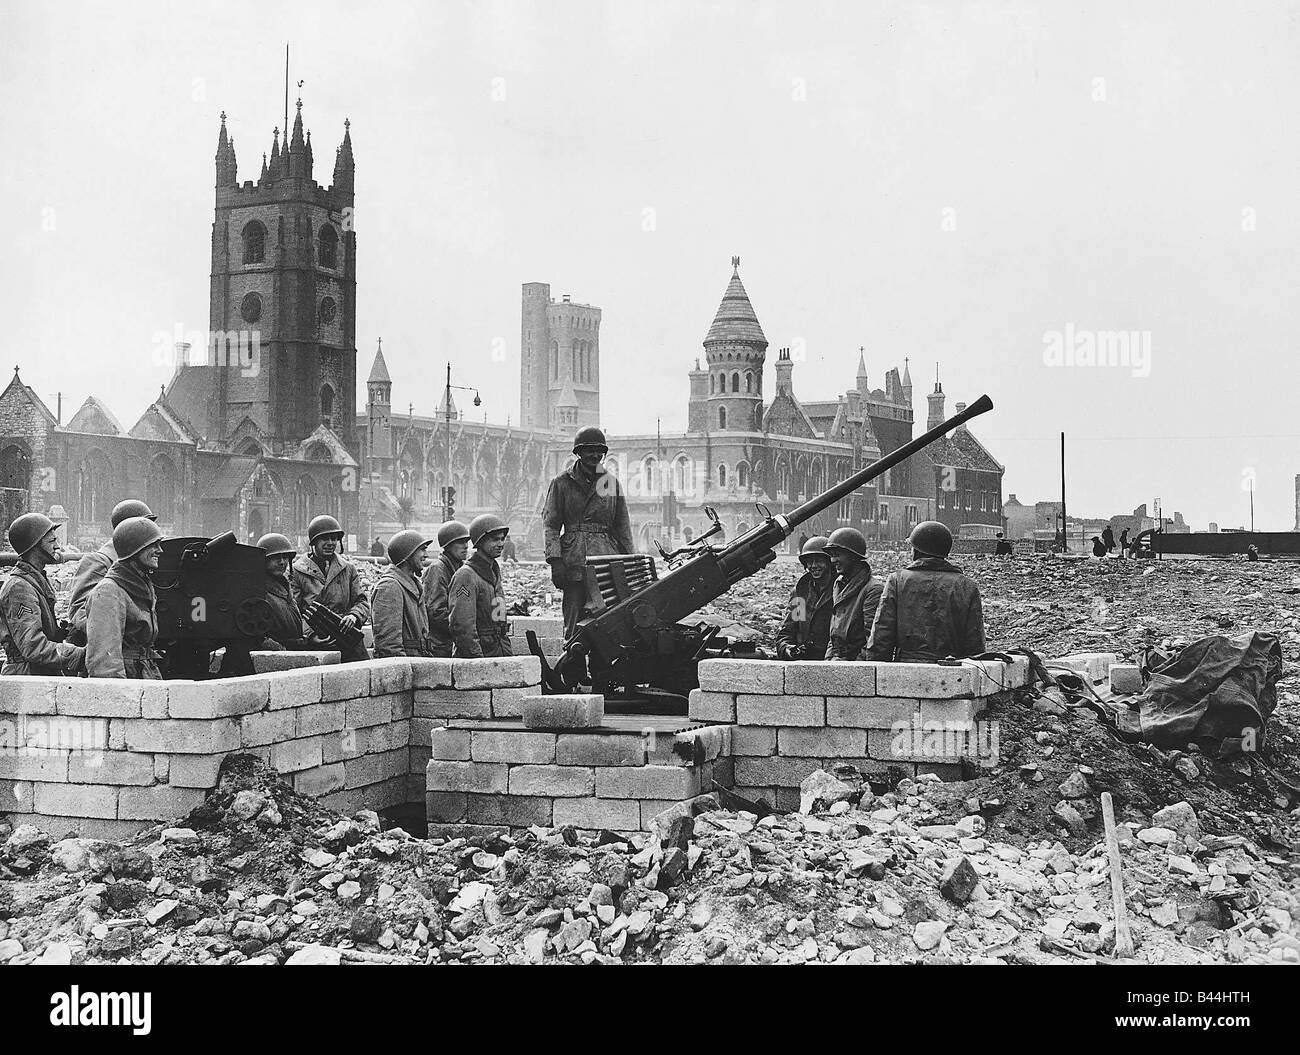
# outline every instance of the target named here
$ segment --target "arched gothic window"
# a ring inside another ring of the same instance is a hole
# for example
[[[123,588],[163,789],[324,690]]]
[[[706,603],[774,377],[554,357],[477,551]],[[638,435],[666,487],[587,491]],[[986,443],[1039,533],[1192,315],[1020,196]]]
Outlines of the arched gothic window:
[[[266,230],[261,222],[254,220],[245,226],[242,233],[243,243],[243,264],[265,263],[265,246]]]

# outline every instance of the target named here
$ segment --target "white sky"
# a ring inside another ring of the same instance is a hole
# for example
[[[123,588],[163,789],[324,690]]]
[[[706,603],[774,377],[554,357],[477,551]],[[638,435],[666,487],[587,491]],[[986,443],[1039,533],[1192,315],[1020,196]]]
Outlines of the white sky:
[[[328,183],[344,117],[351,117],[357,167],[359,379],[382,335],[397,404],[432,412],[447,357],[459,383],[480,387],[491,421],[518,420],[519,284],[537,280],[603,309],[603,420],[616,433],[683,427],[689,370],[739,253],[743,277],[769,340],[768,392],[776,347],[803,344],[794,387],[802,398],[829,398],[851,385],[861,344],[873,386],[910,355],[919,417],[939,359],[949,406],[987,391],[998,406],[974,427],[1007,468],[1004,489],[1027,501],[1057,497],[1058,431],[1069,434],[1071,510],[1105,516],[1160,497],[1198,527],[1248,521],[1247,473],[1254,470],[1257,527],[1289,531],[1295,519],[1297,340],[1300,3],[997,3],[249,3],[225,0],[213,14],[187,5],[8,3],[0,25],[0,179],[8,221],[0,278],[6,325],[0,351],[50,403],[63,390],[65,419],[93,392],[129,427],[168,377],[152,353],[155,333],[206,328],[217,114],[226,110],[244,179],[255,179],[283,109],[283,44],[290,39],[320,181]],[[1070,325],[1077,331],[1149,330],[1151,370],[1044,366],[1044,334]]]

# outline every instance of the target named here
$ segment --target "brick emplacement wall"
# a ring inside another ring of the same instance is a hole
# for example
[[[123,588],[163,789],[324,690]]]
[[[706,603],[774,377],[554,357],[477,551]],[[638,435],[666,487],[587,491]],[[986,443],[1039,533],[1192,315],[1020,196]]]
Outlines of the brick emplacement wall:
[[[318,665],[204,682],[6,677],[0,683],[0,811],[59,835],[72,831],[91,837],[119,837],[156,822],[182,816],[203,801],[226,754],[245,752],[261,755],[299,790],[341,810],[378,809],[419,801],[424,794],[424,768],[430,757],[430,729],[453,715],[489,718],[518,714],[521,697],[538,691],[540,664],[534,656],[479,660],[385,659],[353,664]]]

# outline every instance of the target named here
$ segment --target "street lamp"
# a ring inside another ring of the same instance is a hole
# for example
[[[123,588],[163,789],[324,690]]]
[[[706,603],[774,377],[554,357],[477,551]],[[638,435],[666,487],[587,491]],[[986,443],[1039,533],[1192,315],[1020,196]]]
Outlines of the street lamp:
[[[446,458],[445,483],[442,495],[444,520],[449,521],[454,517],[454,489],[451,484],[452,476],[451,393],[453,389],[474,393],[473,403],[477,407],[483,405],[478,390],[464,386],[453,386],[450,381],[451,373],[451,365],[449,360],[446,367],[446,380],[444,398],[444,411],[446,434]]]

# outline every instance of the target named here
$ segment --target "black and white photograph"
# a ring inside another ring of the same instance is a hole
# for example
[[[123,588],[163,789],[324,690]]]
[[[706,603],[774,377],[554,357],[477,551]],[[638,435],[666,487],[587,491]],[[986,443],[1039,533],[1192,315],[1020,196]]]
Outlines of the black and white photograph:
[[[7,219],[0,288],[0,967],[61,966],[23,974],[23,1012],[49,1036],[185,1037],[203,998],[183,966],[1014,966],[1033,973],[964,972],[947,1003],[912,971],[849,981],[937,1023],[1023,999],[1023,1030],[1118,1036],[1243,1035],[1284,1015],[1255,966],[1300,966],[1300,211],[1300,1],[946,0],[406,0],[194,3],[5,0],[0,11],[0,183]],[[387,1014],[446,979],[406,971],[287,983],[301,995],[366,994]],[[266,987],[220,971],[202,989],[235,1008]],[[274,1029],[334,1030],[327,1005]],[[601,1000],[642,1017],[616,974]]]

